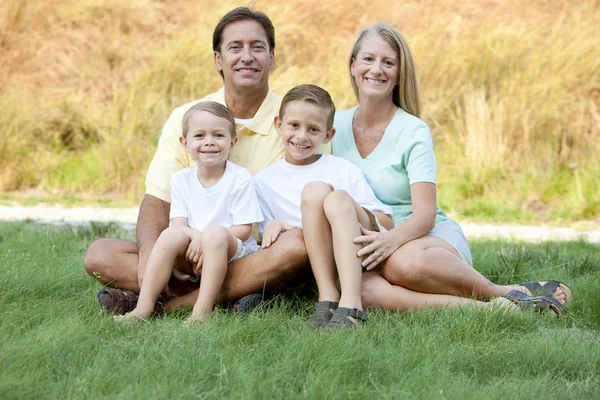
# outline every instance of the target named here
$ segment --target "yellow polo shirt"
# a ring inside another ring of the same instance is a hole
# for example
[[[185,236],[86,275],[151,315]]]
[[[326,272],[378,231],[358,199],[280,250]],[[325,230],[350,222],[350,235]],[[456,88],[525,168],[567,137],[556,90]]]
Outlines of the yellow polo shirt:
[[[281,138],[277,133],[274,126],[274,118],[278,113],[281,101],[280,97],[270,91],[254,117],[247,126],[237,123],[237,132],[238,142],[227,158],[233,162],[248,169],[253,175],[262,169],[280,159],[284,156],[284,149]],[[224,87],[218,91],[208,95],[200,100],[196,100],[174,109],[164,126],[159,141],[157,150],[150,165],[145,179],[146,193],[170,203],[170,177],[172,173],[191,166],[194,162],[190,155],[184,150],[179,141],[182,131],[182,119],[186,111],[199,102],[204,101],[215,101],[225,106]],[[332,147],[328,144],[321,147],[321,153],[330,153]]]

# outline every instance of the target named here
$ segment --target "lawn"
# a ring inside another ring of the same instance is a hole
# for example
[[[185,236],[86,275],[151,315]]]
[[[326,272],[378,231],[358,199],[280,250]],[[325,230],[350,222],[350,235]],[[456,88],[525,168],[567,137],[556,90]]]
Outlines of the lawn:
[[[151,323],[130,327],[116,324],[98,308],[95,296],[101,285],[87,276],[81,264],[86,247],[96,236],[130,237],[113,225],[94,225],[89,228],[49,227],[26,223],[0,224],[0,313],[0,399],[27,398],[286,398],[354,398],[497,399],[597,398],[600,387],[600,247],[583,243],[545,243],[537,245],[491,241],[473,242],[473,256],[478,269],[495,282],[504,283],[552,278],[568,282],[576,296],[567,316],[557,319],[542,315],[522,314],[513,315],[470,309],[451,310],[438,309],[400,314],[372,311],[368,322],[355,332],[314,333],[306,324],[314,299],[311,292],[274,297],[268,312],[256,312],[243,318],[221,308],[202,327],[182,327],[184,311],[171,313]]]

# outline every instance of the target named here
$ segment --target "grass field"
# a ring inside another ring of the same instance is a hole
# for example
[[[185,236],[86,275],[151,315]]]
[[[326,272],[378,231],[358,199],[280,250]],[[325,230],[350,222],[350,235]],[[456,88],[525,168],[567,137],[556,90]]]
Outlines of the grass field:
[[[466,219],[525,222],[600,219],[600,53],[597,41],[600,18],[599,0],[550,1],[407,0],[400,3],[388,0],[291,0],[285,2],[262,0],[255,5],[271,17],[276,28],[276,66],[269,83],[280,96],[299,83],[315,83],[329,90],[339,110],[355,105],[346,70],[346,58],[355,33],[376,20],[392,23],[405,35],[413,51],[423,98],[423,115],[437,142],[439,203],[442,208]],[[168,2],[144,0],[10,0],[0,4],[0,190],[15,192],[35,189],[51,197],[116,199],[122,204],[138,204],[143,193],[143,177],[154,152],[162,126],[173,108],[218,89],[223,84],[213,65],[210,37],[219,18],[232,8],[249,3],[241,0],[173,0]],[[19,193],[9,197],[20,200]]]
[[[171,313],[151,324],[128,327],[116,324],[97,307],[95,293],[102,287],[86,275],[81,264],[86,247],[95,237],[108,236],[127,238],[128,233],[119,231],[115,226],[94,224],[91,228],[57,228],[25,223],[0,224],[0,311],[0,399],[79,398],[175,399],[200,398],[325,398],[508,399],[595,399],[600,389],[600,252],[598,246],[581,243],[547,243],[535,245],[489,241],[473,242],[473,253],[477,268],[499,284],[552,277],[569,283],[577,296],[566,317],[558,319],[537,315],[512,315],[469,309],[448,311],[441,309],[405,313],[371,312],[369,321],[356,332],[342,332],[326,335],[312,332],[306,325],[313,299],[312,294],[279,296],[272,301],[272,309],[265,313],[254,313],[243,319],[221,308],[203,327],[182,327],[183,312]]]

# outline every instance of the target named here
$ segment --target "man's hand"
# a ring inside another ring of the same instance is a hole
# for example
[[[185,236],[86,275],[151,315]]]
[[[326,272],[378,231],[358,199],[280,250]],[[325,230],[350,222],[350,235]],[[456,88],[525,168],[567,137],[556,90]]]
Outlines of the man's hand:
[[[274,220],[270,220],[265,226],[261,248],[268,248],[276,241],[278,237],[281,233],[291,229],[294,229],[295,227],[280,221]]]

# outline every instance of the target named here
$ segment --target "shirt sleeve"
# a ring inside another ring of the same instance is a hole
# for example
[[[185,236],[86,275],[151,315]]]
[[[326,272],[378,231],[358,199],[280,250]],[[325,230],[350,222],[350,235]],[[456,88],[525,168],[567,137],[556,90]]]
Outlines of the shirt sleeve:
[[[177,174],[173,174],[170,179],[171,193],[171,203],[169,219],[178,218],[178,217],[185,218],[189,219],[189,211],[187,205],[185,201],[185,196],[183,192],[185,184],[183,181],[183,176]]]
[[[154,196],[166,202],[171,202],[170,189],[170,178],[173,172],[179,171],[187,166],[187,157],[179,142],[179,137],[181,134],[181,122],[177,116],[179,113],[173,112],[163,127],[157,150],[148,169],[145,181],[146,193]]]
[[[233,224],[238,225],[260,222],[264,220],[254,183],[249,173],[240,180],[240,184],[232,191],[231,198],[231,209]]]
[[[425,182],[436,183],[436,161],[433,149],[433,144],[431,134],[427,125],[420,125],[413,133],[411,143],[404,154],[404,162],[410,184],[421,182]]]

